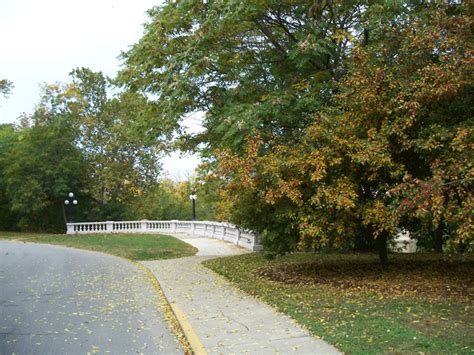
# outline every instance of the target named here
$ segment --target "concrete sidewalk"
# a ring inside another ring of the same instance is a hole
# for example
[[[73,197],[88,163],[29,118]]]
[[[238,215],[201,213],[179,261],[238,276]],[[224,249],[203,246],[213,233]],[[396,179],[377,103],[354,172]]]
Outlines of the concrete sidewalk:
[[[218,256],[246,253],[246,251],[231,244],[208,238],[197,238],[189,236],[178,236],[183,240],[197,247],[199,251],[198,256],[169,260],[141,262],[151,270],[156,277],[183,327],[188,329],[187,335],[193,337],[197,353],[222,354],[258,354],[337,354],[338,350],[325,342],[314,338],[290,319],[264,303],[238,290],[220,276],[200,265],[202,261]]]

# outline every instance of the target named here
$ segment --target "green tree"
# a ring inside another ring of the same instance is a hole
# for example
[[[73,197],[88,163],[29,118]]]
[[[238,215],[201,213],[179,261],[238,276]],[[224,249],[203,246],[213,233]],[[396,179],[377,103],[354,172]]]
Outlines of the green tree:
[[[81,192],[85,184],[87,170],[84,165],[81,153],[73,143],[73,137],[67,121],[63,120],[50,125],[37,125],[31,128],[24,129],[16,134],[15,145],[6,151],[1,160],[3,168],[2,175],[10,210],[18,217],[18,227],[23,230],[36,231],[48,231],[53,232],[64,231],[63,206],[64,198],[69,191]]]
[[[347,57],[353,44],[365,41],[368,3],[356,1],[214,1],[170,1],[149,11],[150,19],[143,37],[131,50],[123,55],[125,67],[119,76],[119,82],[132,90],[152,94],[161,122],[150,122],[150,126],[160,124],[179,132],[179,122],[188,114],[200,110],[206,112],[203,124],[205,132],[193,137],[183,136],[184,148],[198,149],[207,161],[207,171],[215,170],[217,162],[226,160],[219,152],[223,150],[246,161],[245,142],[257,133],[262,142],[259,146],[260,154],[264,155],[279,145],[291,146],[299,143],[307,126],[313,122],[315,114],[332,103],[337,82],[347,71]],[[276,205],[267,204],[260,190],[246,190],[242,187],[231,194],[223,192],[220,217],[258,231],[271,238],[282,240],[285,251],[296,245],[299,235],[292,222],[296,207],[287,202]],[[236,176],[233,174],[222,179],[213,179],[212,186],[234,186]],[[269,186],[275,179],[271,176],[261,180],[262,186]]]
[[[128,214],[132,219],[171,220],[190,220],[192,217],[192,209],[191,201],[189,197],[193,190],[197,195],[196,208],[196,214],[197,220],[215,220],[216,216],[216,202],[214,192],[209,190],[209,184],[198,184],[194,182],[188,181],[175,182],[168,179],[161,179],[155,186],[155,187],[136,199],[130,206]]]
[[[119,92],[110,97],[111,81],[101,73],[97,73],[85,68],[78,68],[71,72],[72,82],[68,84],[46,86],[35,119],[36,124],[49,124],[59,119],[67,119],[74,132],[73,142],[80,150],[88,166],[88,172],[93,183],[89,187],[89,195],[95,200],[94,219],[125,219],[126,205],[132,201],[134,197],[140,196],[155,184],[159,171],[158,158],[162,151],[166,137],[160,128],[151,129],[143,124],[156,113],[153,104],[144,96],[137,93]]]
[[[378,246],[382,263],[387,261],[387,244],[400,226],[409,229],[422,244],[440,249],[446,241],[452,246],[468,248],[472,245],[472,157],[472,11],[468,4],[456,2],[307,0],[211,1],[168,1],[150,11],[143,38],[123,55],[125,65],[116,82],[128,89],[111,95],[114,84],[102,74],[83,68],[74,70],[68,85],[47,86],[33,118],[33,127],[18,133],[18,144],[5,143],[2,166],[3,186],[12,211],[24,213],[20,225],[25,226],[69,186],[60,180],[55,169],[46,170],[35,157],[30,164],[25,157],[47,139],[58,140],[60,131],[71,149],[56,161],[48,155],[57,153],[47,144],[41,159],[65,168],[61,159],[79,164],[91,179],[86,181],[70,173],[79,190],[90,196],[98,208],[90,208],[97,218],[121,218],[132,213],[141,218],[178,218],[188,209],[190,189],[199,189],[198,218],[218,206],[220,219],[226,219],[263,234],[267,246],[280,253],[299,248]],[[159,155],[175,137],[184,149],[199,150],[207,161],[202,173],[207,183],[196,187],[189,182],[177,185],[164,181],[157,184]],[[189,137],[180,130],[180,123],[188,114],[204,110],[203,133]],[[26,206],[27,192],[19,181],[24,175],[35,193],[34,208]]]
[[[4,174],[5,169],[8,164],[6,157],[11,149],[14,147],[18,139],[18,133],[14,129],[13,125],[9,124],[0,125],[0,216],[3,216],[0,220],[0,230],[16,230],[18,219],[16,214],[10,210],[10,202],[9,197],[7,194],[7,185]]]
[[[123,55],[126,66],[119,76],[119,81],[131,89],[152,94],[156,101],[160,122],[150,122],[151,127],[158,124],[179,131],[179,122],[188,114],[200,110],[206,112],[203,124],[206,129],[204,133],[186,140],[185,147],[194,147],[200,143],[206,144],[201,152],[206,157],[214,158],[214,149],[227,147],[242,154],[242,144],[256,129],[266,143],[281,141],[289,143],[300,139],[302,129],[310,123],[312,115],[331,99],[332,79],[341,77],[345,71],[345,59],[352,40],[357,41],[362,32],[358,17],[365,8],[359,1],[236,1],[210,1],[206,3],[197,1],[168,2],[149,11],[150,19],[144,36],[131,50]]]
[[[136,199],[131,206],[131,211],[129,212],[134,219],[167,220],[186,220],[189,214],[186,209],[186,202],[179,193],[177,184],[170,180],[163,179],[145,194]]]

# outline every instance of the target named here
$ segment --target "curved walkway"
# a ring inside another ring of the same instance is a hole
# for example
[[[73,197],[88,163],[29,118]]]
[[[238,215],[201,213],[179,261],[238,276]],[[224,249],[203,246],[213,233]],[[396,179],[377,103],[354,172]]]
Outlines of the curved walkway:
[[[290,319],[274,310],[262,302],[239,291],[220,276],[200,265],[202,261],[216,256],[241,254],[248,252],[231,244],[208,238],[174,235],[199,249],[198,256],[169,260],[141,262],[154,273],[179,319],[184,329],[188,328],[188,337],[195,338],[194,346],[197,353],[222,354],[327,354],[339,353],[336,349],[323,341],[311,336]]]
[[[151,283],[144,271],[123,259],[104,254],[48,245],[0,241],[0,354],[92,354],[96,353],[131,354],[184,353],[171,332],[157,306],[159,301]]]

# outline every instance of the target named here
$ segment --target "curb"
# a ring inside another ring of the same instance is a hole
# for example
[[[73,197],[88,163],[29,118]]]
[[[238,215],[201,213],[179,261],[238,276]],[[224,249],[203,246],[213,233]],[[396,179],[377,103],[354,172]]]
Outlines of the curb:
[[[206,355],[208,354],[204,346],[188,321],[185,315],[181,310],[174,302],[170,302],[164,293],[159,282],[151,270],[144,265],[138,262],[130,261],[143,270],[151,281],[156,292],[161,302],[160,302],[159,306],[166,318],[172,330],[177,337],[180,344],[183,348],[185,354]]]
[[[171,302],[170,306],[177,320],[180,324],[181,328],[185,335],[195,355],[206,355],[208,354],[204,346],[190,324],[182,310],[179,308],[175,302]]]

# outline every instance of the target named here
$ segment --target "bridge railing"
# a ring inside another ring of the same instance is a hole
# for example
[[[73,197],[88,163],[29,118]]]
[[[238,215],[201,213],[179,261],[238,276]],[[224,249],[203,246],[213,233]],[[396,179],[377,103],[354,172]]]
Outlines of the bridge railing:
[[[169,221],[159,221],[143,220],[141,221],[117,221],[93,222],[67,223],[67,234],[71,235],[82,234],[107,233],[140,233],[189,234],[197,236],[203,236],[227,241],[253,251],[258,251],[262,249],[258,235],[228,223],[204,221],[179,221],[175,220]]]

